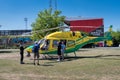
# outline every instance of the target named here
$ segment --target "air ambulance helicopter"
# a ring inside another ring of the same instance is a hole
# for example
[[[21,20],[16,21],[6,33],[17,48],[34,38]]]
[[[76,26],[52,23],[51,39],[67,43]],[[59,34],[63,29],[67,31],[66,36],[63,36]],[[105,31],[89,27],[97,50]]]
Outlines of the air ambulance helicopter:
[[[71,31],[63,31],[63,28],[67,28],[65,27],[58,27],[50,29],[47,30],[52,30],[60,28],[62,28],[62,31],[58,31],[51,33],[47,35],[38,42],[40,44],[40,48],[39,50],[40,54],[44,54],[42,55],[48,54],[46,55],[53,54],[57,54],[57,48],[58,42],[63,41],[64,41],[64,42],[66,46],[65,54],[67,55],[69,53],[74,52],[75,56],[76,56],[76,55],[75,51],[79,50],[79,49],[88,44],[97,42],[102,41],[107,41],[109,44],[110,47],[112,44],[112,40],[111,42],[112,38],[111,33],[112,29],[112,25],[109,29],[109,30],[105,37],[94,37],[88,36],[85,34],[79,31],[73,31],[75,32]],[[28,53],[32,53],[32,50],[33,46],[34,45],[30,46],[25,49]],[[41,30],[44,31],[48,31],[46,30]]]

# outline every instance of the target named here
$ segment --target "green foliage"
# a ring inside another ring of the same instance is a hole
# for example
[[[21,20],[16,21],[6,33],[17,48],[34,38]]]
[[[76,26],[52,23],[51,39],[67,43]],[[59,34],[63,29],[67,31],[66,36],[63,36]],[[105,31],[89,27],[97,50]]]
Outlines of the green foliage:
[[[120,44],[120,31],[112,31],[111,33],[113,40],[112,38],[113,44],[113,46],[116,47]],[[108,32],[105,32],[105,34],[106,36]]]
[[[118,46],[120,43],[120,30],[116,31],[112,31],[112,24],[109,29],[109,32],[105,32],[105,35],[108,36],[109,34],[107,33],[111,32],[111,33],[113,40],[112,39],[113,43],[113,46]]]
[[[33,33],[33,37],[34,39],[38,39],[42,38],[38,35],[44,36],[47,34],[45,33],[50,33],[56,31],[56,30],[49,31],[45,32],[47,31],[41,31],[44,29],[48,29],[58,27],[58,26],[62,26],[64,21],[65,16],[61,16],[60,13],[61,15],[61,11],[57,10],[53,12],[52,13],[52,9],[45,9],[45,10],[38,13],[38,16],[35,22],[33,23],[32,23],[31,27],[32,25],[32,29],[33,31],[37,31],[37,33]]]
[[[113,31],[112,34],[113,38],[120,44],[120,31],[115,31],[117,32]]]

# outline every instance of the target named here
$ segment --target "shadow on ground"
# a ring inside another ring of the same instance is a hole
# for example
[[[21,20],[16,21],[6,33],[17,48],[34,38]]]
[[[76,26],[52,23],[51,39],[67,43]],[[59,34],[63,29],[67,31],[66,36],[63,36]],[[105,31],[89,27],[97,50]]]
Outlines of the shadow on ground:
[[[0,51],[0,53],[12,53],[12,51]]]
[[[90,58],[93,59],[93,58],[100,59],[113,60],[120,60],[120,58],[117,57],[120,57],[120,55],[98,55],[96,56],[77,56],[75,57],[71,56],[65,57],[64,61],[60,61],[63,62],[75,60],[82,59]],[[47,62],[50,63],[57,63],[56,59],[57,61],[57,57],[55,58],[49,58],[45,60],[52,60],[52,62]]]
[[[55,66],[51,64],[47,64],[45,63],[43,64],[42,62],[42,65],[40,61],[40,65],[36,65],[38,64],[34,65],[33,63],[25,63],[25,65],[29,65],[40,66]]]

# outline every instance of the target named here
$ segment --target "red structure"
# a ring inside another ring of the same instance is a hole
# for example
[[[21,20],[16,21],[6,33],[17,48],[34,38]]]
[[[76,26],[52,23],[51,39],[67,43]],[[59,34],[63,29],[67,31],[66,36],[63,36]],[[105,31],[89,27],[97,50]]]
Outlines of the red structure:
[[[90,35],[97,36],[103,36],[104,34],[104,26],[103,19],[101,18],[96,18],[94,19],[75,19],[77,20],[73,19],[67,19],[66,18],[65,23],[70,26],[70,30],[73,31],[81,31],[89,33]]]

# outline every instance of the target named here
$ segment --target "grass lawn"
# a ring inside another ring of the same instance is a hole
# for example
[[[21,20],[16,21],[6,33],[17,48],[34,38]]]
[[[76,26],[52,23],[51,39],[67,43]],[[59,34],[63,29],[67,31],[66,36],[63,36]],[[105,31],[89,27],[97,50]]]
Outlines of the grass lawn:
[[[1,53],[0,51],[0,80],[120,80],[120,47],[118,48],[109,47],[105,48],[99,48],[85,49],[81,49],[75,53],[78,55],[75,58],[73,53],[72,53],[67,56],[64,61],[60,62],[55,61],[58,59],[46,60],[40,60],[40,64],[39,66],[35,65],[34,67],[33,62],[33,57],[26,57],[25,55],[24,62],[27,64],[20,64],[19,61],[19,50],[11,50],[5,53]]]

